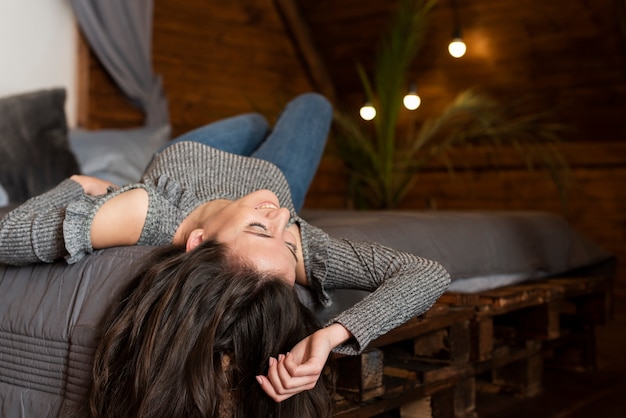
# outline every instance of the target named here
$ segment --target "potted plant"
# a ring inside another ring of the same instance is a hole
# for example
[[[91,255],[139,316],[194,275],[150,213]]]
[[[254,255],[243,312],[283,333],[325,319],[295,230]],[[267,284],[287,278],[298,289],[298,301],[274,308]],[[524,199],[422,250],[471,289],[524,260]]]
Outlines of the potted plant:
[[[515,149],[531,169],[538,166],[550,173],[562,198],[566,197],[568,181],[568,165],[555,145],[560,139],[562,127],[548,122],[545,114],[528,112],[518,103],[509,103],[505,106],[485,95],[469,90],[462,93],[438,116],[410,129],[399,129],[398,121],[410,66],[417,56],[425,38],[428,16],[437,0],[400,0],[389,30],[379,48],[371,79],[361,65],[356,66],[368,101],[376,108],[377,115],[369,127],[351,112],[338,110],[335,114],[335,139],[336,151],[348,170],[351,200],[355,208],[393,209],[400,204],[414,185],[420,170],[436,158],[447,162],[451,170],[455,168],[448,158],[452,150],[471,145],[482,145],[493,147],[509,146]]]

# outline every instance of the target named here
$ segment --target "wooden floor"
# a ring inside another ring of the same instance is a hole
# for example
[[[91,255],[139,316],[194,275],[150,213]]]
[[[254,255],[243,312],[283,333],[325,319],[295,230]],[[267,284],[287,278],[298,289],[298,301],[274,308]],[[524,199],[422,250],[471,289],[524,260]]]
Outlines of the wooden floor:
[[[569,372],[548,368],[544,374],[544,388],[541,394],[531,399],[518,399],[505,395],[491,395],[482,393],[477,396],[476,410],[479,418],[520,418],[524,417],[543,418],[626,418],[626,297],[614,298],[614,316],[608,324],[599,326],[597,330],[598,352],[598,370],[587,372]]]

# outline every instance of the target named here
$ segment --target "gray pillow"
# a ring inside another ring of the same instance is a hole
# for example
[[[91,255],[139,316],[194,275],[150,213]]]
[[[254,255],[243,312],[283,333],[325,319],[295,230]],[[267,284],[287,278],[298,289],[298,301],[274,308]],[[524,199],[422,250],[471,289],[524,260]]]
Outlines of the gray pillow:
[[[171,128],[168,124],[160,127],[146,127],[122,130],[110,129],[94,131],[90,131],[79,129],[70,131],[69,137],[70,147],[78,160],[82,173],[110,181],[118,185],[122,185],[138,181],[155,153],[169,141]]]
[[[1,184],[0,185],[0,208],[9,204],[9,198],[8,194]]]
[[[33,196],[43,193],[71,175],[79,172],[78,164],[68,145],[67,134],[67,126],[64,107],[66,95],[64,88],[44,90],[0,98],[0,183],[8,196],[9,203],[20,203]]]

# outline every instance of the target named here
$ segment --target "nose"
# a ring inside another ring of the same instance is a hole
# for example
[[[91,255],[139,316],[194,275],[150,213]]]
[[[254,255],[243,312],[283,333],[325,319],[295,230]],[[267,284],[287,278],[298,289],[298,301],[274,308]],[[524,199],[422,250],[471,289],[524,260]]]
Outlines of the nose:
[[[281,230],[285,228],[289,221],[291,215],[288,208],[281,208],[269,211],[266,214],[267,219],[272,222],[273,225]]]

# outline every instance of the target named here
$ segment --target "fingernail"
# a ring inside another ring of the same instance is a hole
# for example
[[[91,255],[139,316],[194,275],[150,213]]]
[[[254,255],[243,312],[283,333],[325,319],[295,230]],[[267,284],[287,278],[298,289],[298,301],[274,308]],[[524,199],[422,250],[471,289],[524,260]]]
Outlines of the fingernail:
[[[274,366],[275,362],[276,364],[276,359],[272,357],[270,357],[269,361],[269,365],[270,367]]]
[[[283,360],[285,356],[283,354],[279,354],[278,359],[280,361],[282,361]]]
[[[261,386],[263,383],[263,381],[261,377],[260,376],[256,376],[257,383],[258,382]]]

